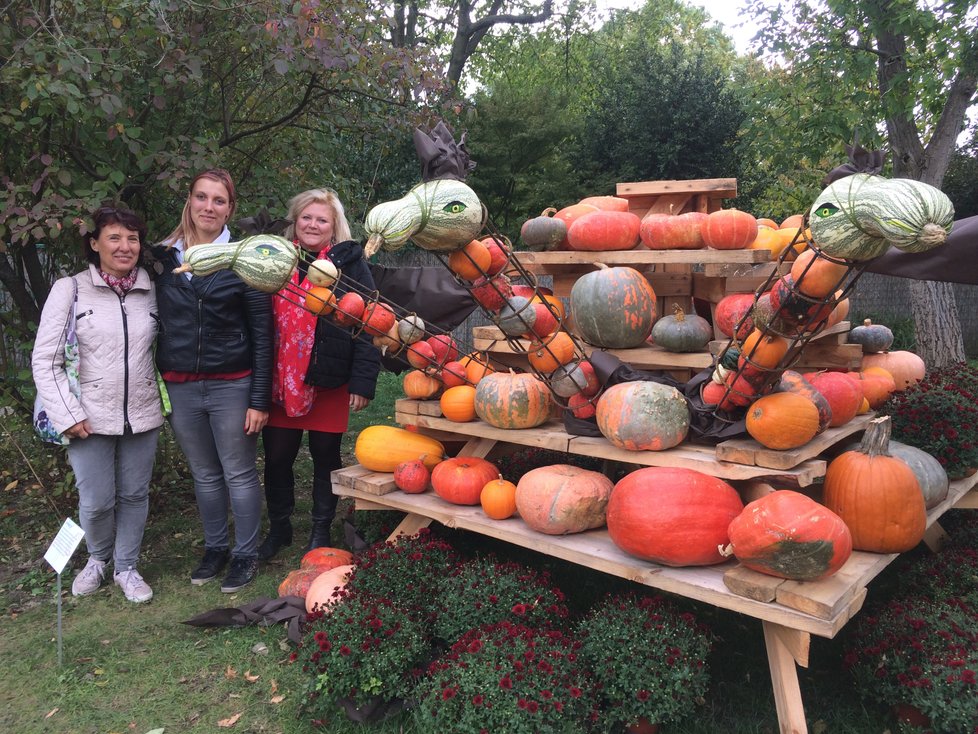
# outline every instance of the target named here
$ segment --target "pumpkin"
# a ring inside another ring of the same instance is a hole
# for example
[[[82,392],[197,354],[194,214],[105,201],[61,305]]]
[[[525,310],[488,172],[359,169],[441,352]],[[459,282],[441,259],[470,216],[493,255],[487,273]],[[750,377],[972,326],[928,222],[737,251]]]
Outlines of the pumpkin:
[[[905,461],[887,454],[891,428],[890,417],[872,419],[858,450],[844,452],[830,462],[824,480],[824,504],[843,519],[852,532],[854,549],[880,553],[900,553],[914,548],[923,537],[927,521],[925,504],[918,480]]]
[[[598,400],[596,408],[596,421],[601,434],[617,447],[632,451],[645,450],[664,450],[677,445],[685,439],[688,431],[690,418],[688,405],[684,396],[673,387],[650,381],[621,382],[608,388]]]
[[[340,277],[341,274],[334,262],[328,258],[324,258],[313,261],[309,264],[306,277],[311,284],[317,286],[332,287]]]
[[[409,345],[417,342],[424,338],[426,333],[424,321],[415,313],[409,313],[404,318],[397,320],[397,335],[400,342],[404,344]]]
[[[890,439],[887,449],[889,454],[904,461],[913,472],[919,484],[924,500],[926,509],[931,509],[945,500],[949,490],[949,478],[942,464],[932,455],[916,447]],[[859,443],[845,445],[842,451],[859,449]]]
[[[463,365],[465,370],[466,380],[469,384],[477,385],[482,378],[489,374],[493,373],[494,369],[489,365],[489,358],[486,353],[473,353],[463,356],[459,361]]]
[[[442,383],[437,378],[430,376],[419,370],[411,370],[405,374],[402,384],[405,395],[410,399],[426,400],[431,398],[438,394],[442,388]]]
[[[530,250],[552,250],[557,249],[566,236],[567,226],[564,221],[553,216],[558,211],[554,208],[548,208],[543,211],[540,216],[528,220],[522,225],[520,235],[523,242]]]
[[[805,249],[793,262],[790,272],[799,292],[807,296],[817,299],[822,299],[834,293],[841,286],[849,271],[849,264],[828,258],[814,249]]]
[[[702,235],[703,224],[708,215],[703,212],[689,212],[677,215],[661,213],[649,213],[642,219],[639,233],[641,241],[647,248],[656,250],[667,249],[699,249],[707,247]]]
[[[496,520],[503,520],[512,516],[516,511],[516,485],[504,479],[501,474],[495,479],[489,481],[483,488],[480,494],[480,504],[487,517]]]
[[[770,292],[771,306],[777,318],[792,328],[791,334],[799,334],[806,331],[814,331],[824,326],[835,304],[825,302],[820,299],[813,299],[798,292],[793,276],[789,274],[778,278]]]
[[[409,364],[418,370],[427,371],[434,369],[437,361],[434,350],[431,344],[426,341],[419,341],[406,347],[406,359]]]
[[[438,374],[445,388],[450,388],[467,384],[464,365],[459,361],[451,361],[444,365]]]
[[[902,391],[923,379],[926,373],[926,365],[920,357],[912,352],[904,350],[898,350],[876,354],[868,354],[863,357],[862,365],[864,370],[873,367],[880,367],[886,370],[893,377],[895,390]]]
[[[470,385],[461,385],[446,389],[440,398],[439,403],[443,417],[454,422],[469,422],[476,418],[475,400],[476,388]]]
[[[714,325],[725,337],[733,337],[735,328],[737,331],[737,339],[741,341],[748,336],[755,326],[750,318],[746,318],[753,308],[755,300],[754,294],[746,293],[735,293],[724,296],[717,304],[714,311]]]
[[[485,459],[467,456],[447,459],[439,463],[431,473],[431,484],[436,494],[447,502],[462,505],[479,505],[482,490],[488,482],[500,475],[495,465]]]
[[[487,237],[480,240],[490,254],[490,261],[489,266],[484,270],[487,275],[492,276],[502,272],[509,263],[511,250],[508,238],[505,238],[505,241],[496,239],[492,237]]]
[[[670,352],[693,352],[703,350],[713,337],[713,329],[707,320],[695,314],[687,315],[678,304],[673,304],[673,314],[657,320],[653,326],[651,333],[652,340],[657,345]]]
[[[544,293],[535,293],[531,298],[531,303],[542,303],[547,304],[551,312],[557,319],[562,321],[565,316],[565,311],[563,303],[560,298],[552,294]]]
[[[190,272],[199,276],[204,276],[223,269],[229,269],[248,285],[267,293],[276,293],[288,283],[299,259],[299,249],[283,237],[262,234],[227,243],[196,245],[186,250],[183,264],[174,270],[175,273]]]
[[[396,324],[391,326],[387,333],[383,335],[376,336],[372,339],[372,343],[379,351],[382,356],[393,356],[399,353],[403,346],[398,337],[398,328]]]
[[[829,315],[826,322],[826,327],[830,327],[842,322],[848,317],[851,305],[848,297],[843,298],[841,289],[834,294],[835,305]]]
[[[707,217],[702,226],[702,236],[708,247],[715,249],[745,249],[756,239],[758,230],[756,218],[750,214],[736,209],[726,209],[712,212]]]
[[[364,331],[371,336],[380,336],[388,333],[396,322],[396,317],[391,307],[383,303],[375,301],[366,305],[363,317]]]
[[[575,327],[585,341],[596,346],[608,348],[630,348],[643,345],[650,333],[655,319],[655,294],[647,279],[638,271],[629,267],[608,267],[598,263],[599,270],[582,275],[572,286],[570,297],[570,311]]]
[[[597,210],[579,217],[569,227],[566,239],[570,250],[585,251],[629,250],[638,244],[641,221],[638,216],[630,212]]]
[[[805,216],[802,214],[795,214],[787,217],[778,225],[778,229],[788,229],[797,230],[803,226],[805,222]]]
[[[894,334],[890,328],[881,324],[875,324],[867,317],[862,325],[853,327],[849,333],[848,338],[849,343],[860,344],[864,355],[887,351],[894,341]]]
[[[742,368],[749,364],[765,370],[772,370],[779,367],[787,354],[790,344],[784,337],[765,333],[758,329],[754,329],[742,343],[738,359],[738,366]]]
[[[293,596],[305,598],[312,584],[318,576],[327,571],[319,568],[310,567],[290,571],[279,585],[278,592],[278,597]]]
[[[711,379],[703,383],[700,387],[700,396],[705,405],[718,405],[723,400],[727,393],[727,389],[722,383],[718,383]]]
[[[362,321],[366,305],[362,296],[354,292],[349,292],[340,297],[337,302],[332,316],[335,323],[341,326],[347,327],[358,324]]]
[[[558,464],[536,468],[526,473],[518,482],[516,492],[516,505],[522,519],[533,530],[550,535],[558,535],[581,532],[603,526],[605,522],[605,513],[613,485],[610,479],[597,472],[566,464]]]
[[[844,521],[837,515],[805,495],[791,490],[780,490],[766,495],[748,504],[744,509],[728,526],[729,545],[724,552],[731,553],[747,568],[772,576],[799,581],[813,581],[831,576],[843,566],[852,553],[852,536]]]
[[[746,429],[750,436],[768,449],[784,450],[797,448],[809,442],[819,432],[819,417],[818,410],[812,401],[801,395],[791,392],[784,392],[762,396],[752,403],[746,415]]]
[[[556,369],[549,377],[550,388],[555,395],[564,398],[568,398],[579,392],[582,392],[589,388],[589,376],[584,367],[584,360],[571,362]]]
[[[449,362],[455,361],[459,358],[458,345],[454,338],[448,334],[438,334],[427,339],[426,341],[432,348],[435,360],[439,365],[443,365]]]
[[[319,547],[307,551],[303,556],[300,562],[300,569],[310,569],[315,568],[325,571],[340,565],[344,565],[352,563],[353,557],[351,552],[344,549],[329,547]]]
[[[580,200],[577,204],[594,206],[600,210],[614,212],[629,212],[629,200],[625,198],[613,196],[590,196]]]
[[[474,412],[480,419],[493,426],[506,429],[519,429],[536,427],[549,419],[552,402],[551,394],[545,383],[531,373],[496,372],[482,378],[474,389]]]
[[[724,380],[725,394],[717,405],[720,409],[729,411],[739,407],[744,407],[751,404],[761,393],[756,376],[751,375],[742,370],[738,372],[729,372]]]
[[[431,470],[440,462],[445,454],[444,446],[436,440],[427,436],[391,426],[376,425],[365,428],[357,435],[354,451],[357,461],[365,468],[371,471],[392,473],[398,464],[404,461],[421,458],[425,465]]]
[[[558,210],[554,215],[554,218],[563,221],[567,228],[567,233],[558,245],[557,249],[568,250],[568,237],[570,229],[577,219],[589,213],[600,211],[598,208],[589,204],[574,204]]]
[[[807,399],[816,407],[818,414],[818,426],[817,433],[821,433],[826,428],[831,425],[833,414],[830,402],[801,374],[793,370],[784,370],[774,388],[774,392],[785,393],[795,393]]]
[[[559,324],[556,317],[548,305],[531,300],[528,308],[533,310],[532,325],[521,336],[532,339],[543,339],[558,330]]]
[[[570,396],[567,400],[567,408],[574,417],[585,420],[592,418],[596,415],[596,410],[595,401],[590,397],[584,394],[584,392],[579,392]]]
[[[399,249],[410,240],[424,250],[450,252],[462,247],[475,238],[483,228],[487,220],[487,211],[473,190],[464,182],[448,177],[423,182],[413,187],[401,199],[377,204],[368,211],[364,226],[368,239],[363,253],[369,259],[381,246],[390,251]]]
[[[529,298],[522,296],[514,295],[507,299],[504,305],[494,317],[495,323],[507,336],[518,337],[532,329],[537,313]]]
[[[562,365],[568,363],[573,360],[576,354],[576,346],[571,336],[566,331],[558,331],[545,341],[533,343],[527,353],[528,363],[538,372],[546,374],[552,372]]]
[[[304,305],[306,310],[317,316],[326,316],[332,313],[336,304],[336,298],[330,288],[321,286],[312,286],[306,293],[304,299]]]
[[[332,606],[337,600],[335,593],[344,588],[350,576],[354,569],[354,565],[341,565],[320,574],[313,582],[305,595],[306,611],[310,613],[317,610],[325,610]]]
[[[472,240],[462,248],[451,253],[448,258],[447,262],[449,269],[460,277],[471,282],[488,275],[492,261],[492,255],[486,246],[479,240]]]
[[[873,410],[880,408],[895,390],[895,382],[885,369],[884,371],[871,372],[861,371],[857,373],[849,373],[857,382],[861,388],[864,396]],[[875,368],[879,371],[883,368]]]
[[[396,487],[406,493],[413,494],[423,493],[427,488],[430,482],[430,471],[421,458],[400,463],[395,467],[393,479]]]
[[[579,361],[578,365],[585,379],[585,383],[581,390],[582,394],[588,397],[593,397],[601,390],[602,384],[590,362],[587,359]]]
[[[806,373],[804,376],[812,386],[823,396],[830,406],[831,414],[830,427],[839,427],[853,419],[858,411],[863,399],[862,390],[851,379],[840,373],[834,372],[821,372],[817,373]]]
[[[917,180],[905,178],[887,179],[885,185],[888,208],[899,210],[899,220],[882,219],[877,222],[886,240],[905,252],[920,253],[944,244],[953,224],[954,210],[951,200],[940,189]]]
[[[724,560],[718,549],[729,543],[727,531],[729,525],[744,509],[737,490],[722,480],[692,469],[669,467],[648,467],[628,473],[613,488],[606,515],[609,536],[616,546],[627,553],[642,559],[670,566],[696,566],[720,563]]]
[[[509,278],[501,273],[489,278],[483,277],[473,283],[469,291],[475,301],[486,311],[493,312],[500,310],[513,295],[512,285]]]

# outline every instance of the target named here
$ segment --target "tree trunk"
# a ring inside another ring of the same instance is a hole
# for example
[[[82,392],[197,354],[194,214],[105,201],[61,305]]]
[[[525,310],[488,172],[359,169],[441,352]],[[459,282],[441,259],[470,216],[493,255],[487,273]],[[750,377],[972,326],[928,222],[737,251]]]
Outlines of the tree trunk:
[[[966,359],[962,332],[957,310],[952,284],[944,282],[910,280],[910,291],[916,337],[916,353],[922,358],[929,369],[940,368]]]

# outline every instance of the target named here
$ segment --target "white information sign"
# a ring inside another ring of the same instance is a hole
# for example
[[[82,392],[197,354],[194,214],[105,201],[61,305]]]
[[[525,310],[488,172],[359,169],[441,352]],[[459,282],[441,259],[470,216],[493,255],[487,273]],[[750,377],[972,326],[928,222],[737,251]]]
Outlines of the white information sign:
[[[67,518],[43,557],[59,575],[60,575],[84,536],[84,530],[72,520]]]

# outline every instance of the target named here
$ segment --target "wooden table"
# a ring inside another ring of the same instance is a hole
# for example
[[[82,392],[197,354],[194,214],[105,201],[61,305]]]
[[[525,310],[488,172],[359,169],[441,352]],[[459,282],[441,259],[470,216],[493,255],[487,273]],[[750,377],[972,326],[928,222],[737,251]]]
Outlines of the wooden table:
[[[673,594],[753,617],[761,621],[781,734],[804,734],[808,732],[796,665],[808,666],[811,634],[832,639],[862,607],[869,583],[898,555],[854,552],[841,571],[820,582],[792,582],[749,571],[732,560],[716,566],[673,568],[630,557],[612,543],[605,528],[566,536],[549,536],[530,529],[518,517],[496,522],[485,516],[480,507],[451,505],[432,493],[408,494],[393,490],[392,475],[372,472],[359,465],[333,472],[334,493],[355,499],[357,509],[389,509],[407,513],[390,538],[413,533],[435,521],[451,528],[475,532]],[[665,452],[625,452],[600,439],[590,439],[568,435],[556,424],[531,430],[507,431],[479,422],[455,424],[435,416],[425,416],[406,401],[399,401],[399,421],[419,426],[424,433],[446,440],[468,439],[459,455],[485,456],[500,442],[536,446],[646,465],[686,466],[724,478],[749,478],[774,473],[794,479],[801,487],[824,475],[825,461],[809,458],[792,468],[775,470],[716,460],[713,448],[687,446]],[[937,548],[943,534],[937,520],[952,507],[978,508],[978,493],[972,491],[978,479],[978,475],[952,483],[947,499],[928,513],[927,544]]]

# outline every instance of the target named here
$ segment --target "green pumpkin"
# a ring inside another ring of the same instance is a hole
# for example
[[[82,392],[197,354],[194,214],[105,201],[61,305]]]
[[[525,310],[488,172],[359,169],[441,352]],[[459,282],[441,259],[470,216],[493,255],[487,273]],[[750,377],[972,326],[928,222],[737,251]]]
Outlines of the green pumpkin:
[[[629,267],[609,267],[598,263],[599,270],[583,275],[573,285],[570,296],[570,312],[576,329],[587,343],[604,348],[630,348],[643,345],[650,334],[655,317],[655,294],[647,279],[638,271]]]
[[[667,351],[680,353],[685,352],[693,352],[703,350],[713,337],[713,329],[707,320],[697,315],[687,315],[678,304],[674,304],[673,315],[664,317],[655,322],[651,334],[653,342]]]
[[[204,244],[193,246],[186,251],[183,264],[173,272],[190,272],[200,277],[228,268],[250,286],[267,293],[277,292],[287,284],[298,262],[299,254],[298,248],[286,239],[278,236],[262,234],[249,237],[242,240],[219,244]]]
[[[869,319],[865,319],[862,325],[853,328],[850,332],[848,338],[849,343],[860,344],[864,354],[871,354],[883,352],[889,349],[894,340],[893,331],[884,325],[874,323]]]
[[[487,212],[476,194],[466,183],[453,179],[435,179],[415,186],[401,199],[378,204],[367,213],[365,228],[368,238],[364,254],[369,258],[381,247],[388,250],[399,250],[409,239],[422,249],[445,252],[457,250],[476,238],[486,224]]]

